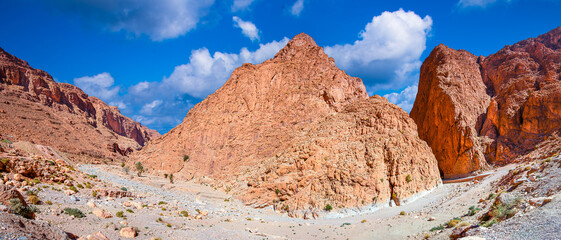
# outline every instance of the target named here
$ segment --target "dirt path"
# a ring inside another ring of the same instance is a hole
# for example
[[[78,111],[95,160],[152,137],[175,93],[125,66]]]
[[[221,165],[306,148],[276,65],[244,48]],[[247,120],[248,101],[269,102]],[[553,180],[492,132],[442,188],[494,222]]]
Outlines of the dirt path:
[[[168,180],[161,177],[148,176],[131,178],[122,172],[119,167],[99,165],[80,165],[80,170],[89,174],[95,174],[101,179],[119,186],[124,186],[149,201],[160,199],[171,202],[176,201],[178,206],[184,206],[193,209],[203,209],[210,213],[207,219],[177,223],[185,226],[181,229],[186,229],[190,231],[190,237],[179,236],[172,231],[166,235],[173,239],[197,238],[208,239],[257,238],[280,239],[392,239],[418,238],[428,232],[431,228],[451,219],[465,214],[471,205],[476,205],[479,199],[487,196],[491,183],[506,173],[512,166],[505,167],[485,173],[486,177],[475,185],[472,179],[467,182],[448,183],[420,196],[413,201],[398,207],[389,207],[378,209],[351,209],[336,213],[332,213],[320,219],[313,220],[295,219],[274,212],[272,208],[256,209],[245,206],[227,194],[209,187],[189,182],[177,182],[171,185]],[[436,221],[427,221],[432,216]],[[403,211],[407,215],[399,215]]]

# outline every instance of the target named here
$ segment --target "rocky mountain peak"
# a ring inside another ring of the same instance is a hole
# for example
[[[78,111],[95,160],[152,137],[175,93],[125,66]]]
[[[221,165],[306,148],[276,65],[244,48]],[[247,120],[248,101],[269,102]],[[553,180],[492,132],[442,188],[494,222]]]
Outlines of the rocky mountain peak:
[[[310,36],[305,33],[300,33],[291,39],[283,49],[282,49],[275,55],[274,60],[288,61],[289,60],[302,60],[306,61],[318,59],[328,60],[328,55],[324,53],[323,48],[318,46],[311,36]]]
[[[361,79],[350,76],[335,66],[333,59],[328,57],[310,36],[303,33],[296,36],[272,59],[256,65],[245,64],[234,71],[229,79],[221,88],[191,109],[181,124],[162,137],[152,141],[129,159],[129,163],[141,162],[156,173],[176,173],[177,177],[202,181],[214,181],[220,187],[233,189],[246,204],[258,207],[272,205],[297,217],[307,208],[320,209],[329,203],[337,206],[352,207],[370,204],[386,204],[391,199],[396,202],[436,186],[440,181],[435,158],[427,144],[418,138],[416,126],[404,111],[379,96],[369,98]],[[275,204],[279,197],[284,200],[284,205]],[[415,184],[407,184],[409,179],[416,178]]]

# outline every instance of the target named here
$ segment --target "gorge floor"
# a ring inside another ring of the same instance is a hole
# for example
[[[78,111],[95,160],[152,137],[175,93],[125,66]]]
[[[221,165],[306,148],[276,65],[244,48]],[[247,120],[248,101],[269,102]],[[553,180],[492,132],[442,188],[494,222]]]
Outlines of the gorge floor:
[[[125,187],[137,197],[135,200],[151,206],[131,213],[125,212],[127,225],[139,228],[141,238],[158,237],[165,239],[379,239],[416,239],[423,238],[429,233],[433,239],[447,239],[452,229],[446,229],[430,233],[431,228],[447,223],[451,219],[464,215],[472,205],[478,206],[479,200],[487,197],[491,190],[491,183],[505,175],[514,166],[508,166],[488,172],[489,176],[479,181],[444,184],[411,202],[398,207],[387,207],[372,211],[359,211],[344,215],[333,212],[319,219],[296,219],[274,212],[271,208],[257,209],[247,207],[224,192],[211,187],[193,183],[180,181],[170,184],[168,179],[162,177],[145,175],[139,177],[124,173],[119,166],[105,165],[82,165],[78,168],[85,173],[96,175],[100,179],[118,187]],[[95,233],[100,231],[111,239],[118,237],[119,218],[101,219],[89,216],[83,219],[63,221],[56,225],[69,232]],[[95,201],[101,206],[105,207],[108,212],[115,212],[123,208],[122,203],[131,199],[115,199],[111,201]],[[182,218],[178,213],[184,210],[194,215],[201,210],[209,213],[201,219]],[[466,219],[464,221],[475,224],[477,219]],[[80,204],[84,206],[87,200],[82,199]],[[165,201],[164,205],[157,204]]]

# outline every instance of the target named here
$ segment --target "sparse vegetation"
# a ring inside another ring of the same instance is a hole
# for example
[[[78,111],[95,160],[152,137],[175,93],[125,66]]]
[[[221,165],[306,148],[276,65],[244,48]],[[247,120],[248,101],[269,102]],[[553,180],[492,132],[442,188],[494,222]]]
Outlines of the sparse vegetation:
[[[189,160],[189,156],[188,155],[184,155],[183,158],[184,163],[185,162]]]
[[[34,217],[34,213],[38,211],[38,209],[33,206],[25,206],[19,199],[15,198],[10,200],[10,210],[11,210],[16,214],[24,217],[29,219],[33,219]]]
[[[49,200],[48,200],[44,202],[46,203],[44,204],[50,205],[54,204]]]
[[[75,208],[65,208],[64,211],[65,214],[76,217],[77,218],[82,218],[87,216],[80,210]]]
[[[168,178],[168,174],[166,173],[165,172],[164,177],[167,179]]]
[[[159,204],[157,205],[163,205],[167,204],[167,202],[161,201],[157,203]]]
[[[330,211],[334,208],[329,204],[327,204],[324,209],[327,211]]]
[[[170,228],[173,226],[169,223],[167,223],[166,226]]]
[[[137,162],[135,166],[136,168],[138,177],[140,177],[144,170],[144,168],[141,162]]]
[[[400,214],[400,215],[404,216],[402,215],[406,215],[405,211],[401,211]]]
[[[522,200],[519,196],[513,201],[506,205],[498,201],[493,204],[490,211],[481,218],[481,226],[485,226],[488,227],[502,220],[507,219],[515,215],[518,211],[516,207]]]
[[[174,179],[173,173],[172,172],[169,176],[169,180],[172,185],[174,182],[173,178]]]
[[[122,211],[118,211],[116,214],[117,217],[123,218],[124,216],[124,212]]]
[[[125,191],[125,192],[129,190],[125,187],[124,187],[119,188],[123,191]]]
[[[472,216],[474,215],[482,209],[478,208],[474,207],[476,206],[470,206],[467,214],[465,215],[468,216]]]
[[[445,226],[441,225],[439,225],[439,226],[431,228],[430,230],[431,232],[441,230],[445,228]]]
[[[84,187],[83,185],[79,183],[78,185],[77,183],[77,187],[81,189],[85,188]]]
[[[451,220],[447,223],[447,226],[451,228],[454,227],[461,222],[461,219],[459,218],[455,218]]]
[[[92,191],[92,197],[95,198],[96,198],[98,194],[97,191],[93,190],[95,191]]]
[[[125,210],[130,213],[134,213],[134,211],[130,209]]]
[[[180,212],[181,216],[186,217],[190,216],[188,215],[190,214],[186,211],[184,210]]]
[[[68,188],[76,193],[78,193],[78,189],[74,186],[71,186]]]
[[[33,204],[36,205],[40,202],[40,199],[35,195],[32,195],[28,196],[28,201]]]
[[[409,173],[406,177],[406,180],[408,183],[412,181],[412,178],[410,174]]]

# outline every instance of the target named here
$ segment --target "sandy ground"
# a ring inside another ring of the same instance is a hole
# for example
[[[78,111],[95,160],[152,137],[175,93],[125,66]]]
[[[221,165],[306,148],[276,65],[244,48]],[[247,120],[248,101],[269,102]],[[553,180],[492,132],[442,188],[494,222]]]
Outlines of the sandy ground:
[[[126,175],[119,166],[101,165],[83,165],[78,167],[83,173],[96,175],[96,186],[112,187],[116,189],[123,187],[135,194],[135,198],[93,199],[89,191],[81,191],[75,195],[79,201],[58,191],[46,188],[38,194],[43,201],[52,200],[53,205],[39,205],[42,211],[38,218],[64,230],[80,236],[100,231],[110,239],[119,239],[119,229],[125,225],[139,228],[139,239],[149,239],[154,236],[163,239],[407,239],[421,239],[428,233],[436,239],[448,239],[447,231],[429,232],[431,228],[445,223],[452,218],[464,215],[471,205],[477,205],[478,200],[489,195],[490,183],[505,174],[512,167],[508,166],[490,172],[490,175],[475,185],[474,181],[445,184],[402,206],[381,208],[375,211],[367,209],[354,209],[350,211],[329,213],[320,219],[297,219],[275,212],[271,208],[257,209],[245,206],[222,191],[198,184],[180,181],[170,184],[168,179],[161,177],[144,175],[140,178],[131,173]],[[112,214],[111,218],[103,219],[92,214],[93,208],[87,206],[87,201],[94,201],[99,209],[103,209]],[[66,207],[80,208],[86,214],[85,218],[73,218],[60,212]],[[145,207],[141,209],[123,206],[124,201],[134,201],[142,203]],[[209,212],[201,219],[194,219],[198,212]],[[117,211],[123,211],[125,219],[114,216]],[[189,212],[190,217],[180,216],[181,211]],[[436,220],[429,221],[430,216]],[[406,215],[399,215],[403,211]]]

